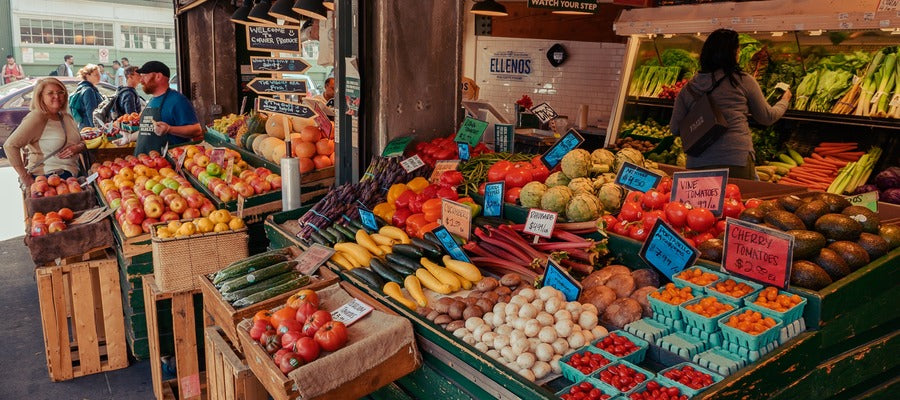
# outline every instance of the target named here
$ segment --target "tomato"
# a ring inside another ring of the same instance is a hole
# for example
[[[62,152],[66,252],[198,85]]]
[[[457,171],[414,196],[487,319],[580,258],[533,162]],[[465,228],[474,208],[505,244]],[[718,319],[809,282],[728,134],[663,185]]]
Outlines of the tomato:
[[[673,227],[678,228],[685,226],[688,211],[687,207],[682,203],[678,201],[667,203],[664,209],[666,215],[666,219]]]
[[[611,227],[611,232],[621,235],[627,236],[629,233],[630,222],[626,220],[621,220]]]
[[[504,201],[508,203],[517,204],[518,202],[519,196],[522,189],[521,187],[513,187],[505,191]]]
[[[730,198],[726,198],[723,203],[722,218],[729,217],[733,218],[737,218],[740,214],[743,211],[744,207],[740,200]]]
[[[717,232],[721,233],[725,232],[726,225],[726,221],[724,219],[722,220],[718,220],[716,223],[715,228]]]
[[[254,316],[252,320],[254,324],[259,320],[264,320],[269,323],[272,313],[268,310],[262,310],[257,312]]]
[[[615,216],[614,216],[610,214],[607,214],[602,216],[604,230],[609,231],[611,232],[613,227],[617,224],[618,221]]]
[[[278,334],[273,331],[264,333],[259,340],[268,354],[273,355],[281,348],[281,334]]]
[[[297,331],[299,332],[302,328],[302,324],[294,318],[285,319],[278,325],[277,330],[278,332],[283,334],[289,331]]]
[[[741,194],[740,189],[737,185],[733,184],[726,184],[725,189],[725,198],[735,199],[739,201],[741,200]]]
[[[693,230],[697,232],[704,232],[715,225],[716,219],[714,215],[708,209],[702,208],[695,208],[688,211],[687,216],[687,225]]]
[[[268,320],[257,320],[251,328],[249,332],[251,337],[252,338],[257,341],[260,341],[261,336],[266,332],[270,331],[275,333],[275,329]]]
[[[328,311],[322,310],[318,310],[312,314],[308,317],[302,331],[306,336],[313,337],[320,328],[326,323],[332,321],[331,315]]]
[[[291,349],[293,348],[295,342],[301,338],[306,337],[303,333],[298,330],[290,330],[282,333],[281,340],[281,344],[282,348]]]
[[[532,180],[540,182],[545,182],[551,172],[542,164],[537,166],[532,169]]]
[[[300,366],[304,364],[303,359],[296,354],[291,352],[286,354],[281,358],[281,362],[279,363],[279,367],[282,373],[287,374]]]
[[[531,165],[536,169],[543,166],[546,168],[546,167],[541,160],[542,155],[537,155],[531,159]]]
[[[293,351],[302,358],[306,363],[311,362],[320,356],[320,346],[312,337],[301,337],[293,344]]]
[[[478,193],[483,196],[484,196],[487,182],[482,182],[478,187]]]
[[[492,182],[499,181],[503,181],[505,176],[512,166],[511,162],[504,160],[502,160],[497,162],[489,168],[487,175],[487,181]]]
[[[709,232],[705,232],[698,235],[694,238],[694,239],[698,246],[706,241],[714,238],[713,234]]]
[[[664,211],[660,210],[652,210],[650,211],[644,212],[642,219],[642,224],[648,229],[652,229],[657,220],[657,219],[661,219],[666,222],[666,215]]]
[[[668,197],[663,193],[655,189],[651,189],[646,192],[641,198],[641,202],[644,207],[651,210],[660,209],[668,202]]]
[[[272,314],[271,321],[273,326],[279,326],[283,320],[293,318],[296,313],[296,309],[286,306]]]
[[[299,291],[291,296],[287,301],[287,305],[294,308],[298,308],[299,304],[294,304],[301,300],[305,300],[313,304],[318,307],[319,303],[319,299],[317,293],[313,290],[308,289],[304,289]]]
[[[348,337],[347,327],[342,322],[336,321],[329,321],[322,326],[315,334],[315,340],[323,350],[331,352],[339,349],[347,343]]]
[[[669,194],[672,190],[673,182],[671,177],[665,176],[667,177],[662,177],[659,183],[655,189],[665,194]]]
[[[649,233],[650,228],[645,228],[643,224],[639,222],[633,225],[629,229],[628,236],[632,238],[637,240],[642,241],[646,239]]]
[[[628,222],[640,220],[643,212],[641,208],[640,203],[628,201],[622,205],[618,217],[619,220],[630,221]]]
[[[627,194],[626,198],[626,202],[635,202],[640,203],[642,198],[643,194],[644,193],[636,191],[632,191]]]
[[[301,323],[305,323],[306,319],[318,309],[318,307],[307,301],[302,301],[299,305],[295,314],[295,320]]]
[[[291,349],[287,348],[282,348],[275,353],[274,357],[274,361],[276,365],[280,364],[281,359],[286,355],[286,354],[291,353]]]
[[[750,198],[752,199],[748,199],[745,203],[745,208],[758,208],[759,206],[762,202],[762,200],[755,198]]]
[[[512,168],[505,176],[504,181],[505,179],[507,190],[512,188],[521,187],[533,180],[533,176],[530,169],[522,168]]]

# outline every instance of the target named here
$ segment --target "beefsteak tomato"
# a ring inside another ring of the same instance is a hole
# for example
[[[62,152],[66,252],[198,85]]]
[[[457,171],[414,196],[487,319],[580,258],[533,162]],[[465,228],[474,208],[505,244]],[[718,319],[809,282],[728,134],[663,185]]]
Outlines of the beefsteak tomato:
[[[329,321],[323,325],[315,334],[315,341],[320,345],[323,350],[331,352],[338,350],[346,344],[348,340],[348,332],[346,327],[342,322],[336,321]]]

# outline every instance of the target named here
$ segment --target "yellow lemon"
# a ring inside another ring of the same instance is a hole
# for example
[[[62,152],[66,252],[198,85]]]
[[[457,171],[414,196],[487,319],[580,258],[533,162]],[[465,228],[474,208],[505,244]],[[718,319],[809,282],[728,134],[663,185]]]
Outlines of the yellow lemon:
[[[245,225],[244,221],[240,218],[235,216],[236,217],[232,217],[228,224],[231,229],[233,230],[237,230],[242,228],[246,226]]]
[[[174,237],[172,233],[168,228],[163,226],[158,228],[156,233],[158,237],[163,238],[169,238]]]
[[[172,233],[176,232],[180,228],[182,224],[181,222],[176,220],[172,220],[171,222],[170,220],[167,226],[168,230]]]
[[[214,227],[214,232],[220,232],[229,231],[230,229],[228,224],[222,223],[216,223]]]
[[[189,236],[193,235],[196,231],[194,224],[190,223],[186,223],[181,225],[181,226],[178,230],[175,235],[177,237],[182,237]]]
[[[215,224],[207,217],[203,217],[195,220],[198,229],[201,233],[205,233],[212,232]]]

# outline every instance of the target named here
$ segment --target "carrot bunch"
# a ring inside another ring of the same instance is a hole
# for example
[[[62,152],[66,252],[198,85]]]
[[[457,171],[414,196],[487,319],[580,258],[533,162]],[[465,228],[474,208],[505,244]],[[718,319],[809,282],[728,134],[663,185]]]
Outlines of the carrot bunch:
[[[865,152],[858,150],[858,142],[821,142],[809,157],[804,157],[802,165],[791,168],[788,174],[778,181],[782,183],[807,187],[813,190],[825,191],[838,175],[839,170],[851,162],[858,160]]]

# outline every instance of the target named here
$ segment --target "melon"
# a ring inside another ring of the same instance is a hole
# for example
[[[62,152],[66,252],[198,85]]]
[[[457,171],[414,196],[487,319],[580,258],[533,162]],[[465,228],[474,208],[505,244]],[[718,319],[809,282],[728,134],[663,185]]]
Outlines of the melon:
[[[261,134],[255,133],[247,133],[249,134],[243,136],[241,140],[238,144],[240,147],[245,149],[252,150],[252,147],[251,147],[253,140]]]
[[[268,119],[266,123],[266,133],[271,136],[280,139],[284,139],[286,133],[286,129],[285,120],[288,116],[281,115],[277,115]],[[288,128],[291,126],[288,124]]]
[[[280,163],[280,160],[285,157],[286,150],[284,145],[274,147],[269,155],[269,160],[276,164]]]
[[[270,159],[274,148],[279,146],[284,148],[284,142],[280,139],[273,137],[269,136],[262,140],[258,148],[259,151],[255,153],[266,159]]]
[[[292,131],[297,132],[302,132],[306,126],[311,126],[315,127],[316,123],[314,118],[291,117]]]
[[[254,137],[252,141],[248,141],[248,148],[253,151],[253,153],[257,154],[261,154],[260,153],[259,147],[265,139],[269,137],[268,135],[256,135],[258,136]]]

